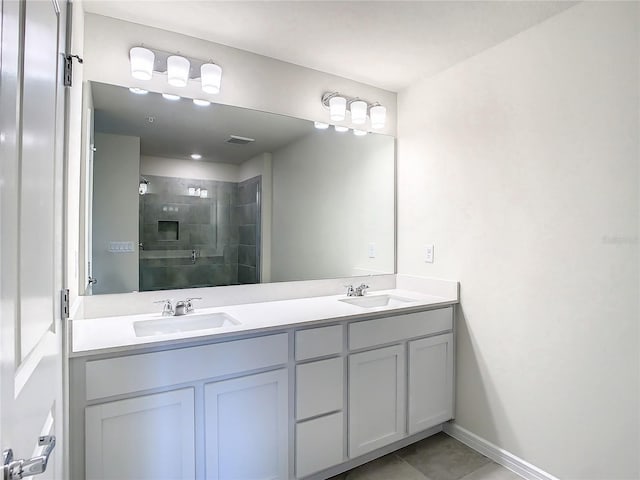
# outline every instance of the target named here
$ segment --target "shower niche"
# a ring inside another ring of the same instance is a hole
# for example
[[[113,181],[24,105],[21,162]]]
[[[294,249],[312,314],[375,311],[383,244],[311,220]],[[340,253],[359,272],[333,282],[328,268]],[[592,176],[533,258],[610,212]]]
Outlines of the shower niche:
[[[139,274],[139,291],[146,291],[256,283],[260,283],[260,210],[261,176],[238,182],[215,181],[145,175],[148,186],[147,192],[139,197],[139,237],[140,241]]]

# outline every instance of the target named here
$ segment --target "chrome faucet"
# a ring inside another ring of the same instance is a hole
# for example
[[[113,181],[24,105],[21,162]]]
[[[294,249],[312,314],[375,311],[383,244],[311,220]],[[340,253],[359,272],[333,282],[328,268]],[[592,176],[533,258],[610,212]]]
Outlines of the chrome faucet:
[[[347,289],[347,296],[350,297],[359,296],[363,296],[366,294],[366,290],[371,287],[363,283],[359,286],[354,288],[353,285],[346,285]]]
[[[192,297],[182,301],[178,301],[175,306],[174,316],[179,316],[184,315],[194,311],[192,300],[202,300],[202,297]]]
[[[162,303],[163,305],[162,316],[173,316],[175,313],[174,307],[173,307],[171,299],[166,299],[164,300],[156,301],[153,303]]]

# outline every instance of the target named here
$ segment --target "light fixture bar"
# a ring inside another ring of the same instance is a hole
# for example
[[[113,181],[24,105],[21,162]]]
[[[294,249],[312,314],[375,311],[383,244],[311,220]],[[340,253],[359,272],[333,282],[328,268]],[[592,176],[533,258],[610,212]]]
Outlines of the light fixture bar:
[[[377,102],[372,103],[358,97],[350,97],[337,92],[325,92],[321,98],[322,105],[330,110],[330,117],[332,121],[342,121],[345,117],[342,115],[343,107],[346,114],[347,105],[351,114],[351,121],[356,125],[363,125],[366,121],[368,114],[371,118],[372,128],[380,129],[384,128],[386,120],[386,107]]]
[[[201,66],[209,64],[216,64],[211,60],[207,60],[199,59],[176,52],[170,52],[144,47],[144,50],[153,53],[153,72],[163,74],[167,74],[167,59],[171,56],[181,56],[190,61],[190,66],[188,76],[189,80],[201,80]],[[215,65],[220,71],[220,76],[222,72],[219,66]],[[212,67],[206,67],[205,70]]]

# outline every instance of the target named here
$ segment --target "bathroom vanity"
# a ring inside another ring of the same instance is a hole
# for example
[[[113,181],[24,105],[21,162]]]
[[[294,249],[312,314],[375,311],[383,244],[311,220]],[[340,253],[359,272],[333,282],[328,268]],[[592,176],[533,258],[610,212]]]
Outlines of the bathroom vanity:
[[[71,462],[73,479],[151,478],[264,479],[327,478],[439,431],[442,423],[453,418],[454,335],[453,309],[458,300],[456,293],[447,297],[396,289],[368,293],[364,298],[335,295],[199,309],[183,317],[163,317],[158,313],[87,319],[74,321],[73,350],[70,361],[71,397]],[[186,322],[182,331],[171,330],[171,323]],[[145,322],[155,322],[158,333],[146,328]]]

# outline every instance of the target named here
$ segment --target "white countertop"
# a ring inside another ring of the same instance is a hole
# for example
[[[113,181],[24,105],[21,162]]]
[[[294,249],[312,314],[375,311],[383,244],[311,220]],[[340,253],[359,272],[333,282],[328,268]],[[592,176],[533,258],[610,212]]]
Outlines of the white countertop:
[[[446,297],[399,289],[368,292],[367,296],[389,294],[415,300],[400,307],[384,307],[364,308],[338,300],[348,298],[344,295],[337,295],[295,299],[207,308],[196,308],[195,313],[199,314],[223,312],[240,322],[239,324],[210,329],[137,337],[133,325],[135,321],[168,318],[175,318],[176,323],[187,317],[162,317],[161,313],[104,317],[72,321],[72,357],[120,352],[187,343],[200,342],[227,337],[278,330],[294,326],[298,327],[323,322],[364,318],[384,312],[394,313],[409,312],[430,307],[444,306],[458,303],[458,296]]]

